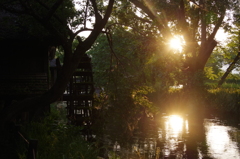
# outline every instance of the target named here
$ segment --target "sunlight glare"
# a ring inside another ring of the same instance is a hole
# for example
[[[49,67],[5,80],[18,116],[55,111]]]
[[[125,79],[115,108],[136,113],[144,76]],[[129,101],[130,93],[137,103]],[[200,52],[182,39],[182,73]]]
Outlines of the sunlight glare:
[[[175,50],[180,52],[181,53],[183,48],[184,42],[183,38],[179,36],[176,36],[170,40],[169,44],[171,48]]]
[[[164,156],[169,157],[170,157],[170,155],[174,153],[179,154],[179,150],[182,148],[178,149],[179,147],[183,142],[183,133],[186,131],[183,131],[185,124],[184,120],[181,116],[177,115],[170,115],[163,118],[165,119],[164,122],[165,128],[162,133],[161,131],[160,137],[164,142],[164,147],[162,150]],[[165,130],[165,135],[162,134]]]
[[[176,115],[172,115],[170,116],[169,117],[169,124],[172,130],[177,132],[181,132],[182,130],[183,124],[183,120],[180,116]]]

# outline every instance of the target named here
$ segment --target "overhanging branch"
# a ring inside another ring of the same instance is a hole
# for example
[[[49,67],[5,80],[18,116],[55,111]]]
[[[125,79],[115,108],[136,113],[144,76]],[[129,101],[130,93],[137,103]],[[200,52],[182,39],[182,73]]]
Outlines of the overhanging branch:
[[[149,7],[147,7],[144,3],[139,1],[140,0],[128,0],[132,3],[137,7],[144,11],[149,17],[150,18],[154,21],[156,22],[158,28],[166,39],[169,39],[167,38],[172,37],[170,30],[167,24],[168,22],[165,17],[164,14],[164,10],[162,14],[163,14],[163,19],[160,18],[157,14],[158,13],[154,13],[154,10],[150,10]]]
[[[240,51],[239,51],[236,57],[235,57],[233,61],[229,66],[224,74],[221,78],[218,83],[218,87],[220,87],[224,82],[227,77],[231,72],[234,68],[235,65],[240,58]]]

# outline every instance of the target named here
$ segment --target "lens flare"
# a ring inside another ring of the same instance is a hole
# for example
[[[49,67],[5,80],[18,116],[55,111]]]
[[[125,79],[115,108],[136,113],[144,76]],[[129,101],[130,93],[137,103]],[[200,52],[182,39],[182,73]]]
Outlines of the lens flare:
[[[176,36],[169,41],[170,48],[171,48],[181,53],[183,48],[183,46],[185,43],[182,37],[180,36]]]

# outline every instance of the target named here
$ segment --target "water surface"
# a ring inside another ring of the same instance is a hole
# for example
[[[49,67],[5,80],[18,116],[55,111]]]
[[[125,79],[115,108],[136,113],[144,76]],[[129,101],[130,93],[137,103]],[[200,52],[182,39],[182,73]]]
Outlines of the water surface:
[[[202,135],[203,137],[201,141],[198,140],[194,141],[194,138],[190,138],[191,136],[191,132],[189,129],[189,122],[187,117],[185,115],[184,117],[176,115],[170,115],[168,116],[163,116],[159,129],[158,134],[158,143],[157,147],[159,147],[161,151],[161,158],[188,158],[188,150],[196,148],[197,158],[205,158],[205,157],[217,159],[240,159],[239,144],[240,130],[237,128],[223,123],[226,123],[217,118],[212,119],[206,118],[203,123],[203,132],[198,132],[203,134],[197,134],[200,136]],[[189,140],[192,140],[197,143],[196,147],[187,147],[192,144],[188,144]]]
[[[195,127],[191,127],[191,124],[196,124],[189,120],[188,116],[172,115],[163,115],[159,121],[155,122],[157,127],[156,131],[156,135],[149,135],[150,131],[148,133],[146,137],[135,135],[135,140],[131,147],[130,145],[130,150],[123,149],[118,145],[116,149],[116,143],[114,150],[119,154],[125,154],[124,158],[135,159],[135,158],[148,159],[164,159],[162,158],[187,159],[203,158],[210,159],[240,159],[240,130],[238,125],[231,126],[231,122],[226,121],[216,117],[206,118],[203,120],[202,124],[200,124]]]

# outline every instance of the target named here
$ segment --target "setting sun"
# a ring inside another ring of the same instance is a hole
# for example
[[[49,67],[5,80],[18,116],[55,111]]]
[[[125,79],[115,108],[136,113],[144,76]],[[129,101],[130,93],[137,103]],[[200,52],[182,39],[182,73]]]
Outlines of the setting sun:
[[[184,39],[183,41],[182,37],[178,36],[176,36],[170,40],[169,44],[171,48],[180,52],[182,52],[182,47],[184,44]]]

